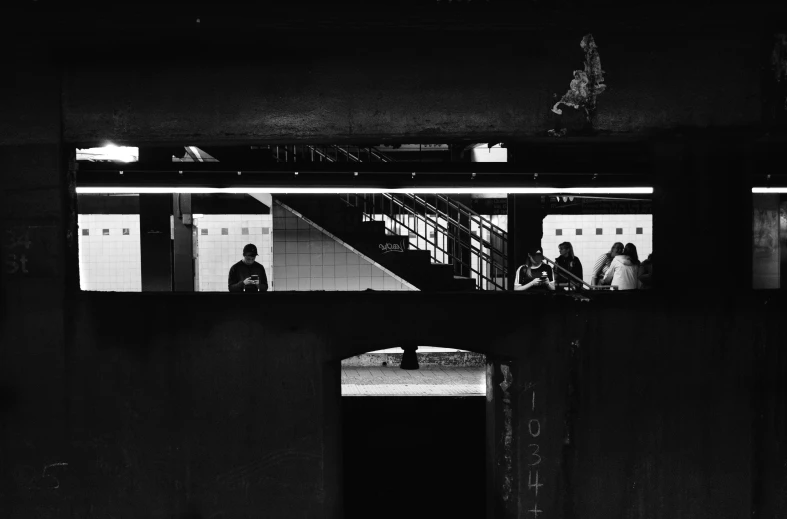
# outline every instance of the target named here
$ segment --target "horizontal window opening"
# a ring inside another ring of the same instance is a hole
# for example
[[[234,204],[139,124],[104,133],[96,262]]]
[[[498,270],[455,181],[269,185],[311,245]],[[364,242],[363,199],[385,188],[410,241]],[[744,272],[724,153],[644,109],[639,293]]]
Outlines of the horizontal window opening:
[[[643,287],[636,284],[639,267],[651,255],[653,230],[651,201],[649,196],[549,195],[508,197],[495,187],[496,197],[471,192],[470,196],[392,192],[311,195],[258,193],[232,194],[78,194],[78,228],[81,286],[84,290],[115,291],[175,291],[250,292],[250,283],[246,283],[245,251],[249,244],[257,250],[247,265],[259,271],[253,283],[268,291],[415,291],[524,290],[518,286],[536,281],[521,272],[532,249],[539,249],[552,272],[550,290],[610,290]],[[539,207],[546,216],[528,217],[511,229],[508,215],[510,203]],[[613,265],[611,250],[615,242],[633,246],[630,264]],[[532,243],[518,244],[515,236],[540,236]],[[525,289],[537,294],[543,288],[531,285]],[[610,268],[620,273],[603,277]],[[571,247],[573,252],[563,257],[564,248]]]

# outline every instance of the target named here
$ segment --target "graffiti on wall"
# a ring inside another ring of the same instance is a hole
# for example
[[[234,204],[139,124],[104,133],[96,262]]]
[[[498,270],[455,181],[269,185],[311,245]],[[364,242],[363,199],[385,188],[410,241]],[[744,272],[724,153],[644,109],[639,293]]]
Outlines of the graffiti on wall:
[[[399,243],[391,243],[387,242],[378,245],[378,247],[382,252],[382,254],[386,254],[392,252],[399,252],[399,253],[403,252],[406,248],[403,240]]]
[[[30,232],[28,227],[23,229],[14,229],[6,230],[6,272],[9,274],[29,274],[28,266],[29,250],[31,246]]]
[[[60,245],[65,243],[60,229],[54,225],[22,225],[6,227],[3,232],[0,242],[0,253],[3,265],[3,274],[12,278],[49,278],[61,275],[63,270],[61,263],[63,255]]]
[[[532,416],[528,421],[527,430],[531,443],[528,444],[528,452],[529,456],[528,465],[528,481],[527,486],[532,496],[532,500],[533,508],[527,510],[528,514],[532,514],[532,517],[538,518],[543,512],[539,507],[539,489],[544,486],[539,480],[540,473],[539,471],[542,458],[540,451],[541,422],[538,417],[536,392],[534,383],[527,386],[531,391],[531,410]]]

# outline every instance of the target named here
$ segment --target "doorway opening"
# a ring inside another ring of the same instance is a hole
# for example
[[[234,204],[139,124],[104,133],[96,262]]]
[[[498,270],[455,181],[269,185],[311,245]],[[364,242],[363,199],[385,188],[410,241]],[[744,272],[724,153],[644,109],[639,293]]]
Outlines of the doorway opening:
[[[486,505],[486,357],[482,354],[456,349],[419,346],[416,352],[395,348],[368,352],[342,361],[342,393],[344,500],[345,518],[359,518],[484,517]]]

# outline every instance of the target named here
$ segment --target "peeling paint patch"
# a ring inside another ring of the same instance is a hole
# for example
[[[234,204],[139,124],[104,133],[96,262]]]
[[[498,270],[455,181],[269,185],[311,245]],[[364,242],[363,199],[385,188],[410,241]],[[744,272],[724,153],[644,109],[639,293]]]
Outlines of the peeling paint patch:
[[[605,91],[603,72],[600,62],[600,57],[595,43],[592,34],[586,34],[579,45],[585,53],[584,70],[574,70],[574,78],[570,83],[570,88],[552,108],[553,112],[560,115],[563,111],[559,108],[561,104],[585,111],[587,120],[590,121],[596,107],[596,97]]]
[[[775,76],[776,81],[780,83],[782,81],[787,79],[787,32],[776,34],[776,40],[772,54],[771,61]],[[785,97],[785,103],[784,107],[787,111],[787,97]]]

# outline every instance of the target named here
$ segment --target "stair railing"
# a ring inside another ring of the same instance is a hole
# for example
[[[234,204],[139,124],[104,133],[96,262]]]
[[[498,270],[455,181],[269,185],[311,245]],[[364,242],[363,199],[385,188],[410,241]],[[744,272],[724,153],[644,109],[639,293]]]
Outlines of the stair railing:
[[[417,239],[412,248],[429,249],[433,262],[454,264],[462,274],[470,273],[480,290],[506,290],[507,280],[507,231],[496,225],[491,220],[459,202],[444,195],[433,193],[435,204],[429,203],[425,198],[409,193],[384,193],[379,195],[341,195],[346,204],[360,208],[366,220],[390,219],[386,224],[386,232],[397,234],[404,228]],[[329,145],[277,145],[270,147],[277,161],[286,162],[306,161],[351,162],[395,162],[373,147]],[[424,236],[417,228],[432,229],[434,239]],[[414,228],[407,223],[408,218],[418,222]],[[437,243],[450,241],[453,247]],[[446,221],[446,226],[438,225],[441,220]],[[454,232],[448,232],[448,224]],[[472,229],[477,226],[478,232]]]
[[[507,233],[490,222],[488,227],[484,225],[484,218],[462,204],[442,195],[435,195],[436,205],[432,205],[422,197],[410,193],[382,194],[395,203],[402,203],[401,198],[410,200],[414,205],[413,209],[418,213],[434,214],[448,222],[456,231],[451,236],[456,246],[451,258],[461,257],[464,248],[470,252],[476,264],[473,269],[474,273],[481,276],[479,287],[484,289],[503,290],[507,273],[507,267],[505,263],[506,253],[484,237],[484,229],[491,229],[492,234],[499,236],[503,248],[507,242]],[[503,276],[498,282],[489,282],[483,278],[494,277]],[[461,216],[457,219],[454,215],[462,215],[467,218],[470,227],[461,222]],[[473,223],[479,224],[479,235],[472,229]],[[445,203],[446,211],[439,208],[441,202]],[[488,270],[493,270],[495,275],[489,276]],[[488,284],[492,286],[482,286]]]
[[[407,197],[420,206],[417,214],[430,212],[450,222],[459,232],[452,235],[453,243],[457,245],[449,256],[455,264],[468,267],[476,281],[480,289],[504,290],[507,283],[507,266],[506,259],[507,231],[496,225],[491,220],[479,214],[463,204],[446,196],[435,193],[436,205],[431,205],[422,198],[412,194],[400,194]],[[331,145],[336,150],[344,154],[348,161],[361,162],[360,153],[354,155],[349,147]],[[372,147],[366,148],[370,156],[381,162],[395,162]],[[470,223],[471,228],[474,224],[478,226],[478,234],[455,219],[452,214],[465,216]],[[471,261],[475,260],[472,267],[461,257],[463,247],[471,252]],[[483,237],[485,233],[496,238],[502,249],[495,246]],[[393,202],[397,202],[390,193],[382,195]],[[441,203],[445,205],[445,212],[438,209]],[[462,235],[469,237],[469,242],[461,239]],[[435,261],[443,262],[439,258],[433,257]],[[473,244],[477,241],[478,245]]]
[[[554,272],[560,271],[562,276],[566,278],[570,287],[575,289],[596,290],[616,290],[617,286],[605,285],[590,285],[566,269],[562,267],[555,262],[545,257],[542,260],[552,267]]]
[[[332,162],[393,162],[374,147],[328,145],[268,145],[267,149],[271,150],[272,155],[277,162],[319,162],[323,161]]]
[[[437,200],[446,204],[446,208],[450,207],[463,214],[469,215],[471,220],[476,222],[481,230],[487,229],[491,235],[495,235],[501,238],[503,243],[507,243],[507,231],[496,225],[489,219],[479,214],[470,208],[459,202],[446,196],[435,193],[434,195]],[[352,162],[362,162],[359,151],[358,155],[353,155],[349,147],[334,145],[329,146],[342,153]],[[367,150],[370,155],[382,162],[394,162],[392,159],[381,153],[373,147],[360,148],[361,149]],[[307,145],[322,156],[328,157],[315,146]],[[419,203],[426,204],[422,199],[415,197],[419,199]]]
[[[400,234],[404,228],[411,237],[410,246],[415,249],[429,250],[432,260],[437,263],[451,263],[462,266],[467,272],[473,273],[478,288],[485,290],[505,290],[506,268],[489,253],[485,251],[483,245],[487,245],[491,251],[501,253],[488,242],[473,234],[471,230],[446,213],[439,211],[419,197],[411,194],[400,194],[383,193],[379,194],[345,194],[340,196],[347,205],[360,209],[366,221],[383,221],[387,232],[394,234]],[[454,249],[464,249],[470,253],[468,258],[445,245],[451,239],[454,243]],[[455,226],[455,232],[449,232],[448,225]],[[414,236],[417,243],[411,242]]]

